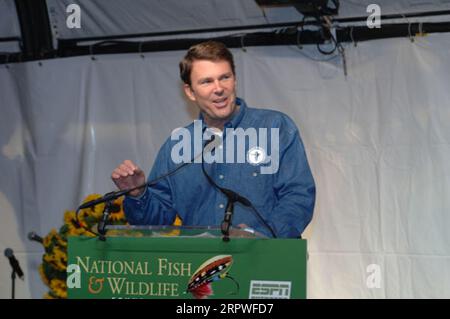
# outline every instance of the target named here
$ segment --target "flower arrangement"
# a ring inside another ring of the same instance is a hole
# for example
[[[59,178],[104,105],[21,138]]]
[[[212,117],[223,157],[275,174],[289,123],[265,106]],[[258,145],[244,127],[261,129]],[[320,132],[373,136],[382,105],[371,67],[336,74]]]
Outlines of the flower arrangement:
[[[101,218],[106,204],[102,203],[90,208],[80,210],[78,216],[78,222],[74,211],[66,211],[64,214],[64,223],[59,230],[53,229],[43,238],[43,244],[45,251],[43,257],[43,261],[39,268],[39,272],[45,285],[49,287],[49,291],[43,297],[47,299],[62,299],[67,298],[66,274],[67,262],[67,236],[86,236],[93,237],[95,235],[86,229],[93,230]],[[127,224],[122,203],[124,198],[120,198],[112,202],[120,207],[120,211],[111,213],[109,221],[110,224],[119,225]],[[102,197],[98,194],[93,194],[86,197],[83,203]]]

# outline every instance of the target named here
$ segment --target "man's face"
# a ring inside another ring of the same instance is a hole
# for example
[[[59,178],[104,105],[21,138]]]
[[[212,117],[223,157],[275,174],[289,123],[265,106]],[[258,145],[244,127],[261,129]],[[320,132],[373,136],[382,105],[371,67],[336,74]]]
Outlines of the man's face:
[[[197,60],[193,62],[191,74],[191,85],[185,84],[184,87],[185,92],[189,99],[197,104],[204,116],[207,124],[221,128],[223,128],[223,124],[232,116],[236,108],[235,99],[236,101],[236,91],[235,93],[236,80],[230,65],[227,61],[219,61],[215,62],[206,60]]]

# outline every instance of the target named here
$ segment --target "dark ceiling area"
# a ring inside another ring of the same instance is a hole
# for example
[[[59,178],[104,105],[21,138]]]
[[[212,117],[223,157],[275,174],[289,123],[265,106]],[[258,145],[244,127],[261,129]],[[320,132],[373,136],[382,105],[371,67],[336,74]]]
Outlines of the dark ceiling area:
[[[255,0],[256,5],[260,7],[263,13],[265,8],[292,8],[302,17],[296,21],[239,25],[212,28],[178,29],[180,30],[105,35],[54,39],[47,0],[15,0],[14,2],[20,27],[20,36],[0,37],[0,42],[16,42],[21,52],[0,52],[0,64],[84,55],[183,50],[196,43],[209,39],[221,40],[230,48],[257,46],[290,45],[316,45],[321,54],[332,54],[342,43],[367,41],[377,39],[401,37],[412,37],[416,35],[441,32],[450,32],[450,23],[445,20],[436,22],[410,22],[415,18],[444,17],[450,14],[450,10],[439,10],[443,7],[436,7],[437,10],[420,12],[402,12],[380,15],[380,19],[385,21],[380,28],[370,28],[366,23],[368,16],[341,17],[339,12],[347,2],[335,0]],[[326,51],[321,49],[321,44],[334,44],[334,49]]]

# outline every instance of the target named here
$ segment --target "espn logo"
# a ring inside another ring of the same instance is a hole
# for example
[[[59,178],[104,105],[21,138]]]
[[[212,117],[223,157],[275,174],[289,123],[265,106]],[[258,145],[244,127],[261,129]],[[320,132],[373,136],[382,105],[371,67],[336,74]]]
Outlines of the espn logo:
[[[250,283],[250,288],[249,299],[290,299],[291,293],[291,282],[287,281],[258,281],[252,280]]]

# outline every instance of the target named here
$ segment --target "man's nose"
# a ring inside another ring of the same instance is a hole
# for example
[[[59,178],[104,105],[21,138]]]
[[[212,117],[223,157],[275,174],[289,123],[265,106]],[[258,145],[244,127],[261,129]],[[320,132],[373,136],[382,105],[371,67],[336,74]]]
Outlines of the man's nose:
[[[222,86],[219,80],[215,80],[217,81],[214,81],[214,93],[219,95],[223,93],[224,92],[224,88]]]

